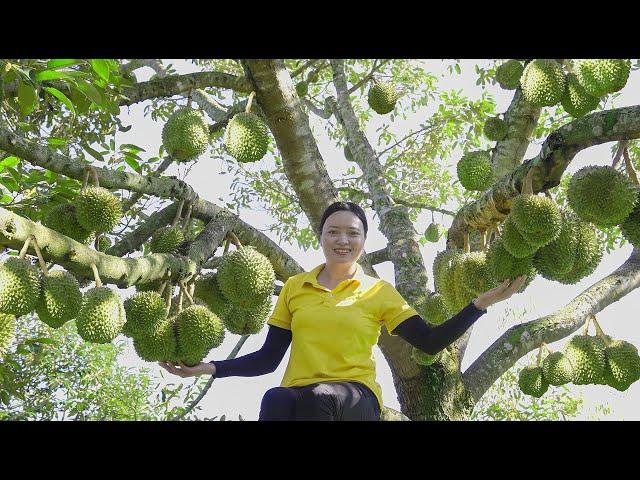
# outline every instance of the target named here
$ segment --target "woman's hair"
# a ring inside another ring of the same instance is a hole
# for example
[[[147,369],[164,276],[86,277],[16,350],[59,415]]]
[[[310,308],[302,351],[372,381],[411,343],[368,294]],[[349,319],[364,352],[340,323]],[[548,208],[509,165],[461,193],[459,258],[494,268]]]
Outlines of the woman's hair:
[[[364,229],[365,238],[368,230],[368,225],[365,213],[363,209],[358,205],[352,202],[348,201],[339,201],[341,202],[336,202],[328,206],[323,213],[321,218],[320,225],[320,233],[321,235],[324,224],[329,216],[336,212],[341,211],[347,211],[351,212],[357,216],[362,222]]]

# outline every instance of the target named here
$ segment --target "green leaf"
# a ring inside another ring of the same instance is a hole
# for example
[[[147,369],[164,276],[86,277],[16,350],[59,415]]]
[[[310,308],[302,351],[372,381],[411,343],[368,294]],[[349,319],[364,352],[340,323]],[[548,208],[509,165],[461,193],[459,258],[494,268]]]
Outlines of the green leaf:
[[[51,70],[77,64],[82,63],[82,61],[77,59],[53,59],[47,62],[47,70]]]
[[[86,97],[97,105],[102,106],[104,102],[103,98],[99,91],[90,83],[83,80],[79,80],[76,85],[77,89],[81,91]]]
[[[20,83],[18,90],[18,100],[20,107],[22,117],[28,115],[35,109],[38,99],[37,94],[35,88],[31,84],[25,83]]]
[[[48,144],[51,146],[65,145],[68,143],[67,140],[54,137],[49,137],[47,140]]]
[[[7,204],[7,203],[11,203],[13,200],[14,199],[10,196],[5,194],[0,197],[0,203]]]
[[[141,152],[146,152],[146,150],[138,146],[131,144],[122,144],[120,148],[122,149],[120,150],[127,150],[132,151],[135,153]]]
[[[60,91],[53,87],[45,87],[44,90],[54,96],[60,101],[75,115],[76,113],[74,106],[70,99]]]
[[[1,392],[0,390],[0,399],[2,402],[3,403],[8,406],[10,401],[9,396],[9,395],[6,391],[2,390]]]
[[[10,174],[17,183],[18,185],[21,183],[22,179],[22,175],[13,167],[8,166],[4,168],[10,173]]]
[[[13,167],[20,163],[20,159],[14,156],[8,156],[10,157],[5,157],[1,162],[0,160],[0,165],[4,167]]]
[[[137,172],[140,170],[140,166],[138,162],[133,158],[127,155],[127,156],[124,157],[125,162],[133,169]]]
[[[110,80],[109,79],[109,66],[106,60],[100,59],[92,59],[90,62],[92,69],[102,78],[106,81]]]
[[[52,338],[46,337],[38,337],[36,338],[28,339],[24,341],[24,345],[31,344],[35,344],[39,343],[44,344],[48,344],[52,345],[57,343]]]
[[[98,152],[92,148],[86,143],[85,142],[81,142],[80,144],[83,148],[85,150],[93,157],[98,160],[104,162],[104,158],[101,153]]]
[[[73,78],[69,73],[53,70],[45,70],[36,74],[35,79],[40,82],[44,81],[64,79],[69,80]]]

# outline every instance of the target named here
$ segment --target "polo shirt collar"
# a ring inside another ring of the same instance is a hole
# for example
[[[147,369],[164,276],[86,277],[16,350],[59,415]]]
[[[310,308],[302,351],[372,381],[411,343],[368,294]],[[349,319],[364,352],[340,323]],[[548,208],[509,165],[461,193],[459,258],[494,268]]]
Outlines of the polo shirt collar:
[[[309,283],[314,286],[319,288],[324,289],[325,287],[319,284],[317,280],[317,275],[321,272],[325,265],[325,263],[319,265],[312,270],[308,272],[304,275],[303,282],[303,286],[305,283]],[[356,282],[356,287],[359,287],[363,282],[365,278],[364,272],[360,264],[356,262],[356,271],[354,277],[350,279],[350,284]]]

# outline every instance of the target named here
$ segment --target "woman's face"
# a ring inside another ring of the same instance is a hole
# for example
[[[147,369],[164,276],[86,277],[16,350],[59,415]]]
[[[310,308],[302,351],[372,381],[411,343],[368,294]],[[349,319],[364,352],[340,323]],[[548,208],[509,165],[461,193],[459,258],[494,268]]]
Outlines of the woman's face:
[[[364,242],[365,240],[363,222],[354,214],[348,211],[338,211],[329,216],[324,223],[320,241],[327,263],[355,263],[359,258],[364,248]]]

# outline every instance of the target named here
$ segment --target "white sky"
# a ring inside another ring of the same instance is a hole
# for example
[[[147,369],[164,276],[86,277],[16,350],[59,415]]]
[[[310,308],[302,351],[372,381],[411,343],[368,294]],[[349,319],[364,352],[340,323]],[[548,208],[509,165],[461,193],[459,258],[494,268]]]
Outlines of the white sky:
[[[525,292],[491,308],[475,325],[462,365],[463,371],[508,328],[515,323],[528,321],[553,312],[579,294],[590,285],[612,272],[628,258],[631,248],[628,244],[610,254],[605,254],[601,263],[593,274],[576,285],[564,285],[537,277]],[[258,377],[238,377],[217,379],[202,402],[200,416],[210,417],[226,414],[227,419],[257,420],[263,392],[280,384],[288,359],[288,351],[280,366],[274,373]],[[605,403],[611,407],[612,413],[604,418],[613,419],[640,420],[640,382],[636,382],[625,393],[603,386],[570,386],[573,396],[582,396],[585,402],[584,414],[578,419],[588,419],[597,405]],[[128,133],[118,133],[117,144],[132,143],[144,148],[147,156],[156,156],[161,142],[161,132],[163,124],[143,115],[145,102],[121,109],[121,118],[125,125],[134,125]],[[221,205],[218,198],[229,199],[231,177],[218,173],[226,170],[223,160],[208,158],[204,154],[191,169],[185,180],[192,185],[201,197]],[[607,334],[640,345],[640,328],[633,321],[633,314],[640,300],[640,292],[636,290],[598,315],[598,321]],[[464,95],[474,99],[481,97],[482,88],[475,85],[474,60],[465,60],[462,65],[462,75],[450,78],[441,60],[427,60],[426,64],[434,74],[444,75],[440,82],[440,89],[461,89]],[[337,147],[324,135],[323,120],[310,113],[310,121],[330,175],[335,179],[352,164],[343,159],[342,149]],[[378,381],[382,386],[385,405],[400,410],[389,368],[379,349],[375,347]],[[586,165],[611,163],[609,143],[580,152],[566,171],[573,172]],[[163,375],[168,383],[190,383],[195,380],[172,376],[155,364],[141,361],[135,354],[131,341],[127,339],[126,355],[119,360],[128,365],[149,367],[158,376]],[[325,261],[321,251],[302,251],[295,245],[281,245],[306,271]],[[615,103],[616,107],[636,104],[640,94],[640,73],[633,71],[627,85]],[[385,247],[386,241],[379,231],[377,218],[369,211],[370,232],[365,250],[372,251]],[[240,218],[257,228],[263,229],[273,220],[258,210],[244,209]],[[223,345],[211,352],[208,360],[225,359],[240,337],[227,332]],[[506,112],[513,93],[494,86],[489,88],[497,103],[496,112]],[[431,266],[436,253],[446,247],[444,237],[438,244],[428,244],[421,249],[431,278]],[[399,125],[407,133],[415,128],[434,110],[428,106]],[[266,328],[258,334],[250,336],[238,356],[258,350],[266,338]],[[395,285],[392,264],[388,262],[375,267],[381,277]],[[181,73],[197,72],[197,67],[183,60],[167,60]],[[416,224],[416,230],[421,233],[431,221],[431,213],[424,213]],[[135,72],[139,81],[144,81],[154,73],[145,67]],[[172,165],[165,174],[183,176],[186,168]],[[531,158],[539,152],[540,142],[530,145],[525,158]],[[374,133],[380,123],[372,122],[367,132],[370,142],[377,138]],[[511,310],[518,312],[527,311],[515,321],[505,314]],[[268,167],[273,160],[264,158],[252,168]],[[436,214],[436,220],[448,227],[452,219]],[[549,346],[554,350],[561,348],[568,338]],[[124,297],[130,295],[134,289],[120,290]],[[458,157],[446,160],[454,168]],[[278,243],[277,236],[265,231],[268,236]],[[430,289],[434,285],[430,277]]]

